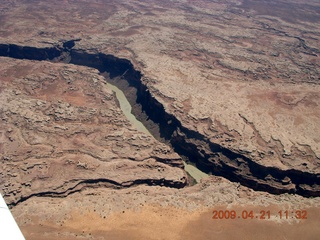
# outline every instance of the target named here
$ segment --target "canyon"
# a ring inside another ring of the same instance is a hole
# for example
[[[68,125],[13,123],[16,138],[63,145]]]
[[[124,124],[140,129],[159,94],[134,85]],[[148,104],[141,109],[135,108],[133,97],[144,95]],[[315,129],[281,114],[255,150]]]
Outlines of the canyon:
[[[127,81],[126,85],[135,88],[136,96],[128,96],[129,99],[133,99],[132,104],[137,107],[138,115],[144,113],[148,119],[152,120],[152,124],[159,130],[153,134],[169,141],[172,147],[182,155],[194,161],[205,171],[213,173],[215,175],[220,175],[254,189],[268,191],[272,193],[297,193],[306,196],[319,196],[320,192],[320,180],[318,172],[314,172],[302,171],[303,167],[290,169],[283,169],[272,166],[265,166],[256,162],[256,159],[247,157],[247,155],[228,149],[208,139],[200,133],[182,126],[181,122],[173,115],[165,111],[163,105],[156,100],[150,93],[146,85],[141,82],[141,73],[134,69],[132,63],[125,59],[119,59],[111,55],[107,55],[99,53],[95,54],[91,54],[81,50],[72,49],[76,42],[71,40],[67,42],[61,43],[62,47],[56,47],[39,49],[28,46],[5,45],[5,44],[0,45],[0,55],[13,58],[35,60],[49,60],[66,62],[67,61],[72,64],[91,67],[96,69],[110,77],[110,81],[121,86],[118,82],[121,76],[123,81]],[[303,162],[301,166],[307,166],[307,163]]]
[[[221,233],[221,239],[233,239],[224,234],[233,227],[242,229],[246,222],[220,221],[223,231],[212,227],[210,212],[219,206],[225,209],[271,209],[274,217],[265,223],[251,221],[259,230],[267,226],[276,235],[279,222],[288,230],[282,235],[292,239],[299,239],[298,225],[303,235],[311,238],[318,233],[313,226],[319,223],[320,171],[319,126],[320,106],[319,83],[319,3],[311,0],[304,4],[298,0],[282,1],[160,1],[78,1],[62,1],[56,4],[45,1],[10,0],[4,2],[0,8],[0,19],[2,26],[0,32],[1,126],[1,189],[5,199],[23,232],[29,239],[39,239],[45,235],[50,239],[103,239],[108,236],[112,239],[122,239],[130,235],[132,239],[180,239],[189,224],[207,229],[212,234]],[[132,124],[109,83],[121,89],[132,106],[132,113],[146,128]],[[280,220],[274,214],[283,209],[308,209],[308,221]],[[183,160],[206,173],[203,179],[194,180],[185,170]],[[196,237],[197,228],[192,228],[183,239],[201,239]],[[150,235],[145,226],[152,226],[158,235]],[[173,230],[164,223],[172,220]]]

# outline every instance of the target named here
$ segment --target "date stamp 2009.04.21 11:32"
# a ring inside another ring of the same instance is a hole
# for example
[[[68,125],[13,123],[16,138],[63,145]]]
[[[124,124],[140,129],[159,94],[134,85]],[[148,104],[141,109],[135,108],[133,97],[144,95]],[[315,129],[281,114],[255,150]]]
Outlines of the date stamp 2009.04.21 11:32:
[[[272,212],[271,210],[266,209],[264,210],[260,210],[256,211],[252,210],[244,210],[240,211],[232,210],[213,210],[212,213],[212,219],[217,220],[229,219],[230,220],[240,219],[249,220],[255,219],[266,220],[270,219],[274,216],[276,218],[280,220],[287,220],[291,219],[302,220],[308,219],[308,214],[307,210],[281,210],[276,212]]]

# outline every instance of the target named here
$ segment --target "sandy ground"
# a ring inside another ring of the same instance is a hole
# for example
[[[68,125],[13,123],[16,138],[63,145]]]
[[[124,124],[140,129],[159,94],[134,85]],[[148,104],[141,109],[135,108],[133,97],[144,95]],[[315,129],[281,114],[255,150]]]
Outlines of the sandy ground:
[[[303,220],[296,220],[291,212],[296,210],[290,208],[288,220],[277,215],[280,210],[284,211],[288,208],[284,206],[250,207],[236,206],[227,208],[222,206],[212,209],[204,209],[200,211],[194,211],[190,212],[185,210],[171,207],[149,206],[145,206],[139,209],[125,211],[113,214],[106,218],[101,217],[97,212],[89,211],[81,213],[75,211],[71,211],[70,218],[60,225],[48,222],[43,222],[40,227],[33,224],[30,226],[26,225],[21,228],[27,240],[28,239],[70,239],[110,239],[114,240],[127,239],[133,240],[144,239],[150,239],[154,240],[167,239],[177,240],[184,239],[196,240],[209,239],[220,239],[224,240],[239,239],[293,239],[318,239],[320,232],[319,224],[320,222],[320,208],[314,208],[305,209],[307,212],[307,219]],[[244,211],[253,211],[254,215],[253,219],[212,219],[213,215],[213,210],[234,210],[239,215]],[[262,210],[271,212],[270,219],[260,219]]]

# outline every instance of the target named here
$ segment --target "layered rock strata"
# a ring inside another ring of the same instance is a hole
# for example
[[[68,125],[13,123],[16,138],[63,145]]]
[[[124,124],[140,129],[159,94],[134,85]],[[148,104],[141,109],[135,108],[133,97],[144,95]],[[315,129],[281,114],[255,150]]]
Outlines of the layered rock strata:
[[[195,162],[200,168],[207,172],[226,177],[231,180],[239,182],[256,190],[261,190],[279,194],[284,192],[297,193],[306,196],[319,196],[320,192],[320,178],[317,170],[319,163],[316,162],[309,166],[308,161],[301,161],[295,159],[295,166],[290,167],[286,161],[286,155],[281,156],[281,165],[275,164],[279,145],[274,140],[274,146],[270,146],[268,154],[260,152],[258,156],[253,155],[252,152],[240,151],[236,149],[228,147],[216,140],[216,137],[208,135],[201,131],[197,131],[189,122],[183,124],[179,118],[180,114],[176,111],[176,115],[170,113],[156,98],[157,93],[151,93],[147,85],[147,78],[141,77],[141,73],[135,69],[130,61],[101,53],[91,53],[81,49],[73,49],[76,41],[72,40],[49,48],[36,48],[6,44],[0,46],[1,54],[8,57],[41,60],[63,61],[78,65],[83,65],[98,69],[102,73],[111,78],[114,83],[127,89],[127,94],[141,119],[149,125],[153,125],[159,131],[153,131],[155,135],[162,139],[167,140],[176,151],[191,161]],[[213,124],[211,119],[205,118],[200,121],[200,124]],[[254,128],[245,117],[239,113],[244,122]],[[311,156],[305,153],[303,159],[308,160]],[[263,139],[256,132],[256,138],[261,138],[260,142],[263,143]],[[213,132],[218,131],[219,125],[217,129],[211,128]],[[271,157],[275,160],[269,164],[269,163]],[[130,91],[130,87],[136,90],[134,92]],[[128,84],[123,84],[124,79]],[[292,159],[288,154],[288,160]],[[146,119],[153,120],[148,122]]]
[[[1,58],[0,72],[1,78],[1,141],[1,187],[13,214],[27,239],[130,239],[260,239],[266,238],[315,239],[319,236],[319,197],[306,198],[293,194],[274,195],[249,189],[236,182],[274,193],[298,193],[304,196],[317,196],[319,192],[319,144],[320,128],[319,75],[320,31],[319,0],[285,0],[201,0],[197,1],[175,0],[109,0],[65,0],[57,1],[41,0],[7,0],[0,3],[0,55],[18,59]],[[139,132],[123,117],[110,90],[106,89],[101,95],[98,71],[84,67],[60,64],[71,62],[105,71],[107,66],[101,62],[116,63],[104,75],[124,90],[134,107],[133,112],[142,119],[156,138],[173,146],[176,152],[210,172],[228,177],[232,182],[220,177],[211,176],[195,186],[186,188],[180,157],[166,146]],[[221,210],[271,211],[270,220],[225,220],[213,221],[211,213],[219,205]],[[281,211],[293,212],[297,210],[308,211],[308,219],[280,219],[275,214]],[[69,80],[62,69],[72,70]],[[98,79],[98,86],[90,87],[93,79]],[[59,63],[37,62],[33,60],[48,60]],[[50,88],[50,82],[59,81]]]
[[[98,75],[97,70],[58,63],[23,61],[6,58],[1,58],[1,128],[1,185],[3,193],[9,205],[15,205],[34,196],[60,197],[89,188],[103,186],[116,189],[125,188],[140,184],[154,185],[180,188],[186,185],[187,181],[181,158],[168,147],[160,143],[150,136],[137,131],[127,120],[118,106],[114,94],[108,89],[104,78]]]

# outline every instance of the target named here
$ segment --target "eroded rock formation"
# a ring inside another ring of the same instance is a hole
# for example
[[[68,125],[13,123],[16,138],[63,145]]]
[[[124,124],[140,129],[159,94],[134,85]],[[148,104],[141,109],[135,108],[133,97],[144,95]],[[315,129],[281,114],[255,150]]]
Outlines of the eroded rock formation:
[[[192,129],[188,129],[188,125],[183,125],[176,116],[168,112],[149,90],[141,77],[141,73],[135,69],[130,61],[124,59],[120,59],[114,56],[101,53],[89,53],[82,49],[72,49],[75,45],[75,41],[71,40],[58,45],[51,48],[38,49],[40,48],[1,44],[1,54],[7,57],[40,60],[67,61],[73,64],[86,66],[98,69],[102,73],[106,73],[112,80],[116,84],[125,88],[126,87],[116,81],[127,81],[127,88],[131,87],[135,89],[134,96],[128,91],[129,98],[143,121],[143,116],[153,121],[150,125],[156,125],[157,132],[153,131],[157,137],[168,141],[174,149],[195,163],[206,172],[210,172],[216,175],[222,176],[257,190],[261,190],[279,194],[284,192],[297,193],[306,196],[320,196],[320,178],[318,172],[308,171],[308,167],[305,161],[302,166],[281,168],[276,166],[266,166],[259,161],[263,157],[264,153],[256,156],[237,150],[228,148],[215,139],[210,139],[203,134]],[[274,155],[271,149],[268,155]],[[241,116],[246,123],[248,120]]]
[[[148,239],[151,230],[155,239],[228,239],[223,233],[237,233],[236,237],[241,238],[241,231],[247,233],[246,226],[254,227],[260,235],[264,230],[269,236],[282,236],[287,239],[316,238],[319,234],[319,194],[320,123],[319,52],[319,2],[315,0],[274,0],[266,1],[236,0],[216,1],[152,0],[148,1],[124,0],[115,1],[89,0],[69,1],[51,1],[7,0],[0,3],[0,49],[1,61],[0,69],[1,83],[1,187],[14,215],[27,237],[31,239],[51,239],[104,238],[127,239],[126,234],[137,239]],[[266,223],[228,221],[229,232],[221,222],[212,224],[210,213],[218,204],[225,210],[237,210],[240,204],[245,210],[271,210],[272,216]],[[111,91],[105,86],[103,76],[123,89],[133,106],[133,111],[154,135],[157,140],[137,131],[123,116]],[[186,175],[182,168],[181,157],[194,162],[201,169],[227,178],[212,176],[193,187],[186,187]],[[308,220],[278,219],[277,211],[307,209]],[[268,227],[273,224],[281,227],[277,235]],[[147,212],[145,205],[161,205]],[[278,194],[274,195],[251,189],[256,189]],[[97,69],[73,65],[67,63],[89,66]],[[164,210],[171,205],[174,209]]]
[[[181,158],[168,147],[160,143],[153,138],[134,129],[118,107],[115,97],[111,90],[107,88],[105,80],[96,70],[77,66],[56,63],[23,61],[6,58],[1,58],[1,128],[2,132],[1,149],[1,183],[4,193],[9,205],[15,205],[33,196],[47,196],[54,197],[64,196],[88,187],[102,186],[113,188],[125,188],[139,184],[156,185],[179,188],[185,186],[187,182]]]

